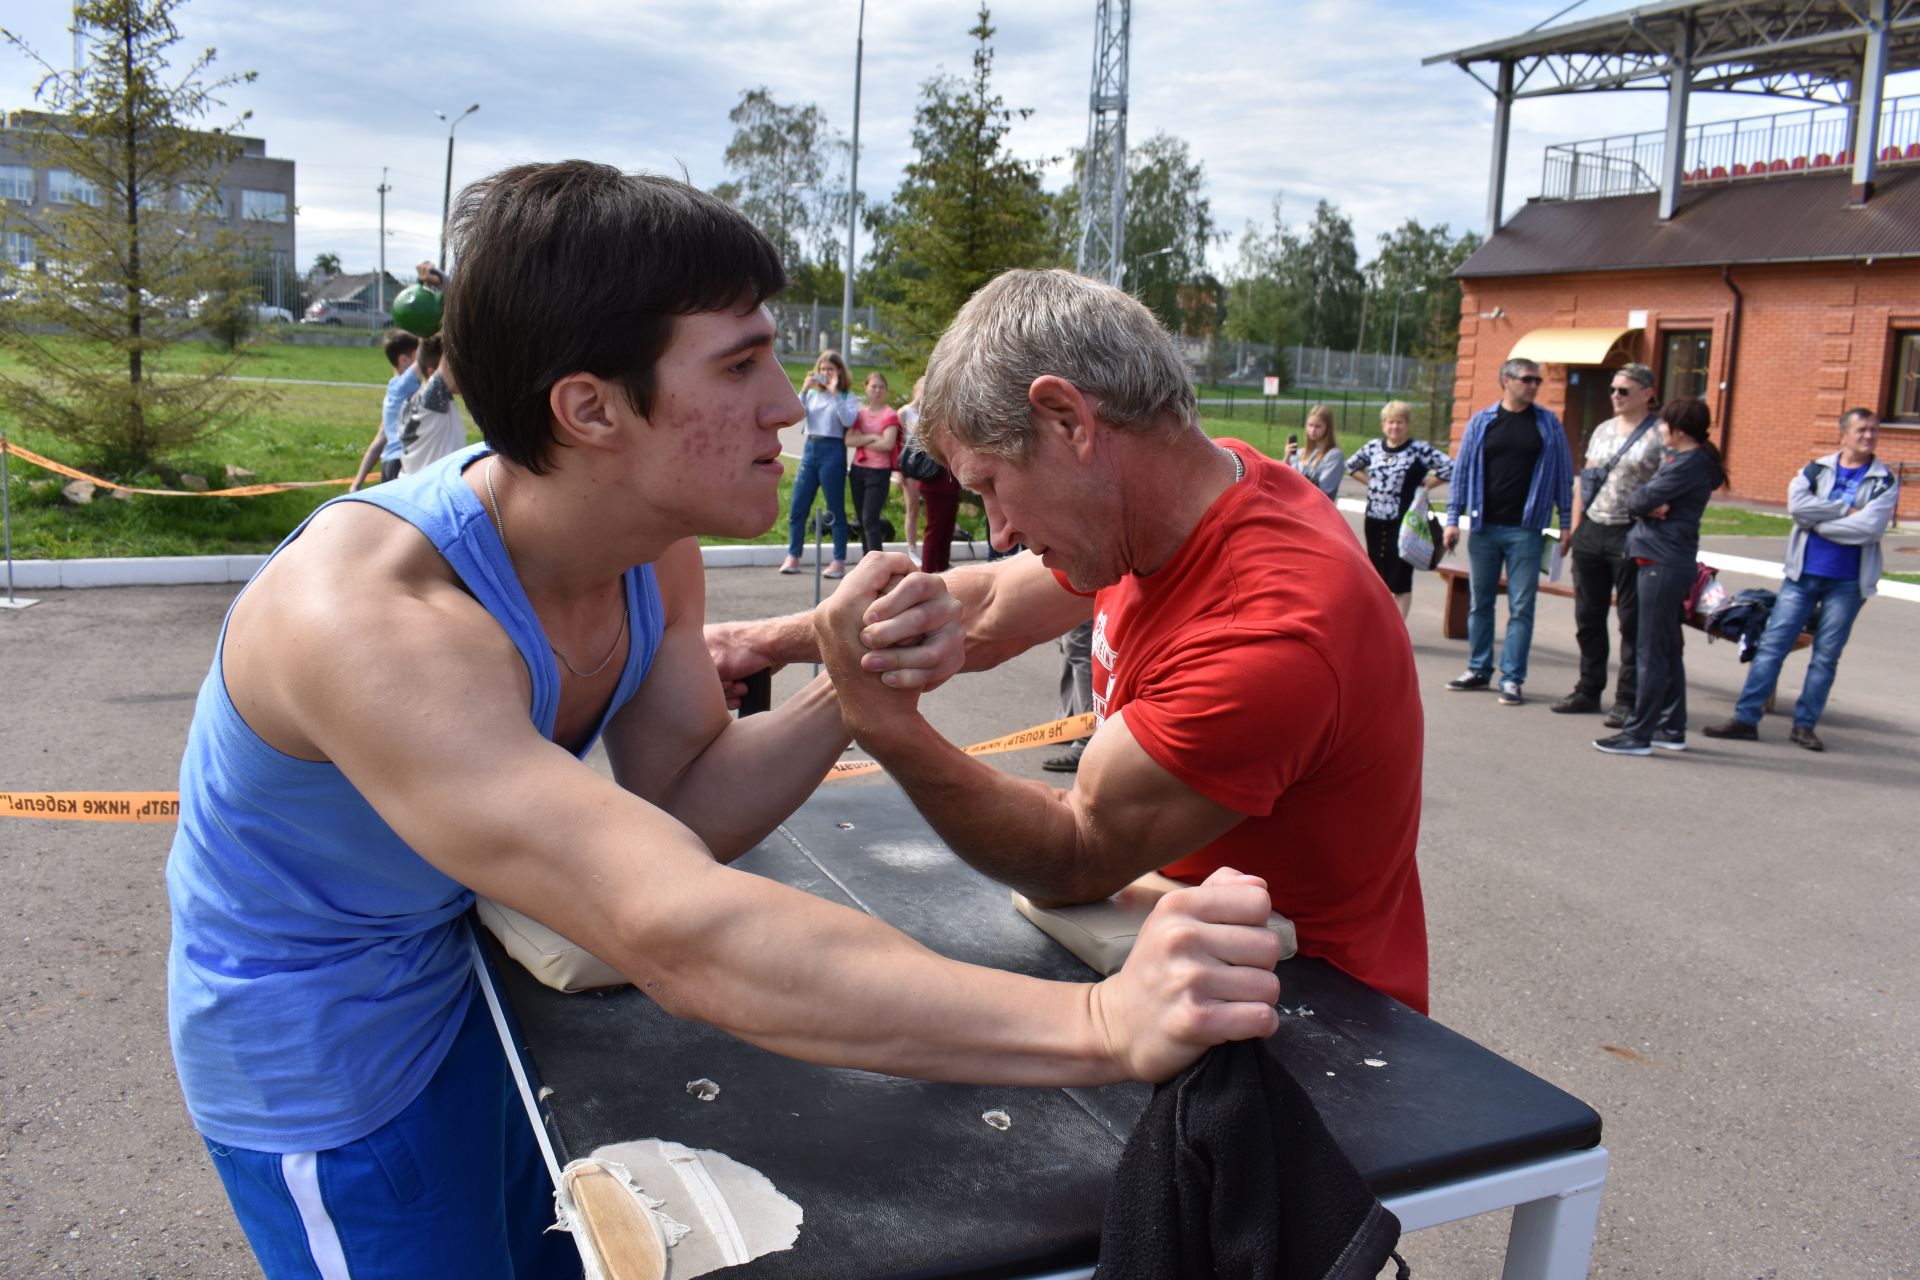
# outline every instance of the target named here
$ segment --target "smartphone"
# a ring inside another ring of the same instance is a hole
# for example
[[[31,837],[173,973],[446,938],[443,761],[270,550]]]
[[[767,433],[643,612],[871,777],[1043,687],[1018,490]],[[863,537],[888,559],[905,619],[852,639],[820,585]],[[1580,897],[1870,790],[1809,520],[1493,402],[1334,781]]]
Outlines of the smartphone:
[[[1290,433],[1287,438],[1287,444],[1291,446],[1299,444],[1297,434]]]

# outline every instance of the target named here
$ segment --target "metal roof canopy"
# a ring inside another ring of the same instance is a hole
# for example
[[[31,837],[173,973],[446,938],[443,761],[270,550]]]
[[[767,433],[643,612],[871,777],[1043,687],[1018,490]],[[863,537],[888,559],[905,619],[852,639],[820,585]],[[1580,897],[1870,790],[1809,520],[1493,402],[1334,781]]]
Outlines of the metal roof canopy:
[[[1496,110],[1487,235],[1499,230],[1512,104],[1517,99],[1609,90],[1666,90],[1670,97],[1659,217],[1670,219],[1678,207],[1687,100],[1693,91],[1736,92],[1851,104],[1856,115],[1852,195],[1860,203],[1871,195],[1884,81],[1889,73],[1920,69],[1920,0],[1667,0],[1598,18],[1561,25],[1425,59],[1423,66],[1451,61],[1495,94]],[[1475,68],[1487,63],[1495,75],[1491,83]]]
[[[1541,364],[1596,365],[1603,363],[1610,352],[1627,334],[1640,331],[1635,327],[1569,328],[1544,328],[1532,330],[1520,338],[1509,352],[1508,359],[1529,359]]]

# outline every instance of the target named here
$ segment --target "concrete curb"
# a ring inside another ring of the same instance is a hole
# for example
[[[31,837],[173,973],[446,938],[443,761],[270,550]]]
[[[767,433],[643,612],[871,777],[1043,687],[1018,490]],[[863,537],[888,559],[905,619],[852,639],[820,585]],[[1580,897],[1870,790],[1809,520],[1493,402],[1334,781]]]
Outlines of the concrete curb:
[[[234,555],[14,561],[12,565],[12,587],[18,591],[128,586],[239,583],[247,581],[267,557],[263,555]],[[745,544],[703,547],[702,558],[706,568],[774,567],[784,558],[784,548],[777,545]],[[1778,579],[1783,572],[1779,563],[1703,550],[1699,560],[1719,570]],[[1920,585],[1883,579],[1877,591],[1881,597],[1920,603]],[[951,557],[956,563],[986,558],[985,542],[955,542]],[[1364,513],[1363,501],[1342,497],[1336,504],[1346,511]],[[803,548],[801,562],[809,571],[813,563],[812,545]],[[906,552],[906,543],[886,543],[887,551]],[[858,562],[859,552],[850,548],[848,563]]]
[[[266,559],[265,555],[232,555],[44,560],[21,560],[12,563],[12,586],[20,591],[130,586],[245,583]],[[747,545],[704,546],[701,559],[708,568],[776,567],[784,558],[785,548],[779,545]],[[952,548],[952,561],[961,562],[986,558],[986,543],[957,541]],[[805,572],[812,572],[813,547],[804,547],[801,558]],[[906,543],[886,543],[887,551],[906,552]],[[850,547],[848,564],[857,562],[860,552]],[[5,568],[0,565],[0,590],[6,585]],[[822,552],[830,558],[830,547]]]

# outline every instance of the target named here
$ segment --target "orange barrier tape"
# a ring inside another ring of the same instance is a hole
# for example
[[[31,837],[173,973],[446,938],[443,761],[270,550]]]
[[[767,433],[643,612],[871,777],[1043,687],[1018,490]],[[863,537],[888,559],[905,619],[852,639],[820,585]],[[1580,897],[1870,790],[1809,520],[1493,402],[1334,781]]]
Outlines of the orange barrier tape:
[[[0,792],[0,817],[145,823],[175,822],[178,814],[178,792]],[[1050,722],[963,748],[968,755],[986,755],[1061,743],[1092,733],[1096,718],[1090,713]],[[825,780],[832,781],[880,771],[881,765],[872,761],[848,761],[832,765]]]
[[[1007,735],[963,748],[966,754],[977,756],[1000,753],[1062,743],[1091,734],[1096,726],[1095,715],[1088,713],[1042,724]],[[837,763],[830,767],[826,780],[832,781],[880,771],[883,766],[873,761],[848,761]]]
[[[95,477],[44,457],[0,437],[0,444],[8,453],[36,466],[113,491],[154,496],[217,496],[236,497],[255,496],[305,488],[350,485],[353,478],[313,481],[263,483],[208,491],[159,489],[128,486]]]
[[[38,818],[67,820],[148,823],[174,823],[178,813],[178,792],[8,792],[0,791],[0,817]]]

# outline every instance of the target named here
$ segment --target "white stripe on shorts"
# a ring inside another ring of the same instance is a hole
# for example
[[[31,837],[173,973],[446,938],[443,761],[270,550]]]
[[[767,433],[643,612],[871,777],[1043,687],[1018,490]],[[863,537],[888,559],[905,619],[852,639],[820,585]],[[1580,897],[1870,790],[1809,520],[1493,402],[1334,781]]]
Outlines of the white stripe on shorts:
[[[302,1221],[310,1253],[322,1280],[351,1280],[340,1239],[323,1201],[317,1179],[317,1152],[283,1154],[281,1158],[282,1173]]]

